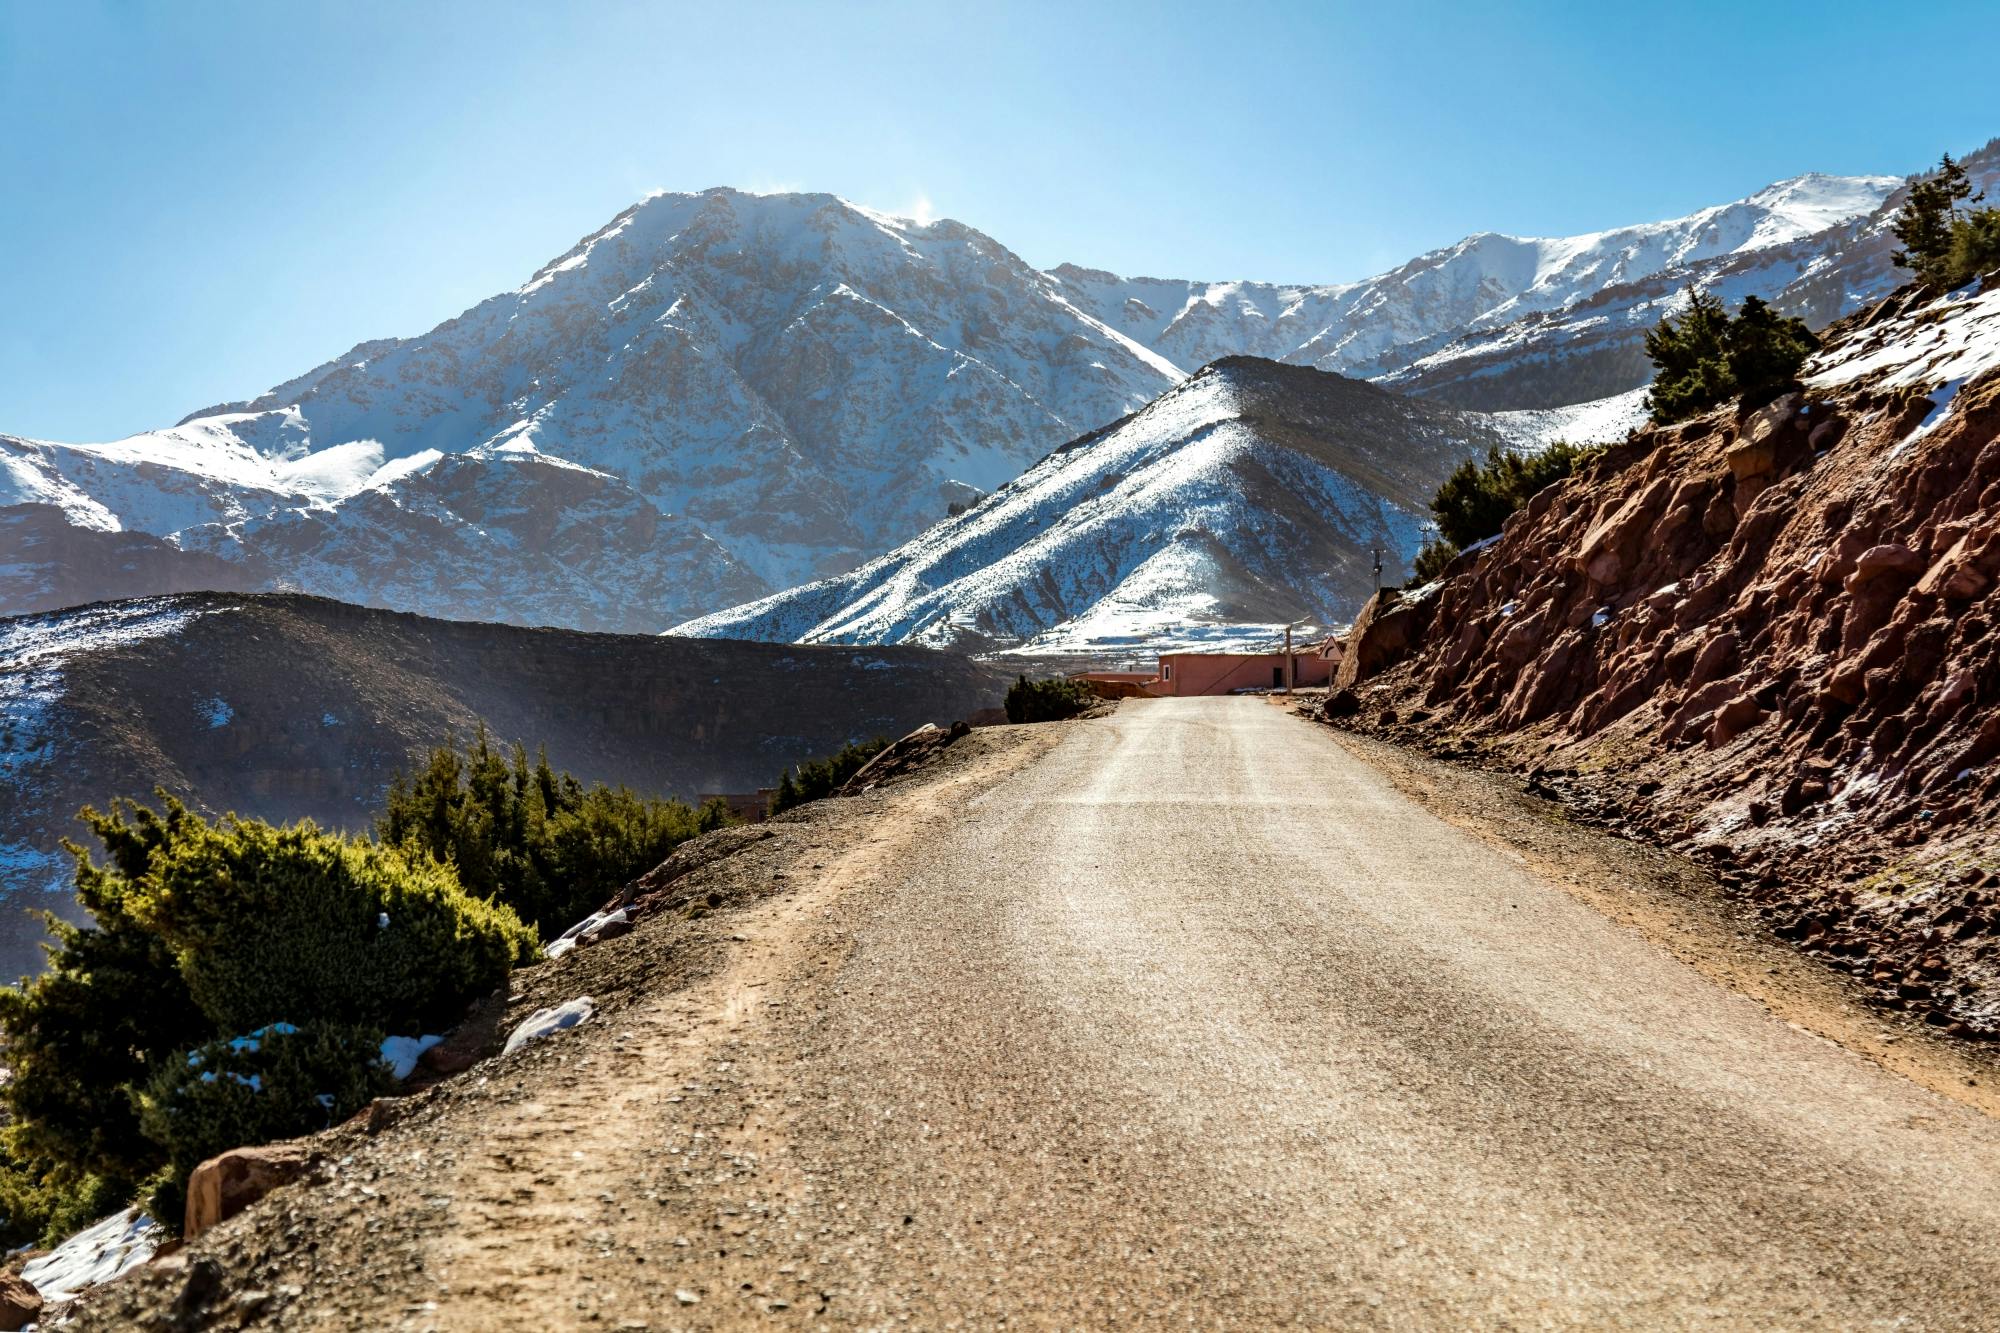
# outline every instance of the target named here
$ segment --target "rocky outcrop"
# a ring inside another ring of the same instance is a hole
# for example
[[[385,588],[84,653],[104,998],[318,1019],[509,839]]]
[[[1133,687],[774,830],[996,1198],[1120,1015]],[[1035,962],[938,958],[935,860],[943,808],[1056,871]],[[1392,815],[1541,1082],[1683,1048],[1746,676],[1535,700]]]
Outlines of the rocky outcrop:
[[[0,1274],[0,1332],[9,1333],[26,1327],[36,1321],[43,1307],[43,1299],[35,1287],[17,1274]]]
[[[1428,598],[1406,597],[1399,589],[1378,590],[1363,606],[1344,641],[1341,661],[1332,682],[1334,691],[1345,690],[1408,655],[1422,639],[1429,622],[1432,604]]]
[[[874,756],[850,777],[837,794],[855,795],[898,777],[926,767],[947,747],[970,733],[970,724],[958,720],[947,728],[928,723],[894,742]]]
[[[189,1176],[183,1235],[190,1239],[242,1211],[275,1189],[305,1177],[318,1161],[314,1149],[304,1141],[291,1141],[230,1150],[199,1164]]]
[[[1784,932],[1873,984],[1887,1003],[1915,1005],[1969,1031],[2000,1030],[2000,595],[2000,290],[1928,300],[1905,294],[1837,328],[1796,389],[1766,404],[1732,407],[1675,427],[1643,431],[1535,499],[1496,540],[1428,593],[1428,630],[1397,654],[1374,623],[1356,625],[1355,679],[1366,682],[1349,704],[1360,725],[1378,727],[1460,748],[1469,743],[1536,773],[1537,786],[1707,858]]]

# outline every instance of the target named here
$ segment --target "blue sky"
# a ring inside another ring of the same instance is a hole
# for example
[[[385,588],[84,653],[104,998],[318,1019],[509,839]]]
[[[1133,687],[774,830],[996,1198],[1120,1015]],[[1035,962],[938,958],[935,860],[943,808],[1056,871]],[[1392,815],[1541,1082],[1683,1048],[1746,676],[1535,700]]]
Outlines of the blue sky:
[[[774,5],[153,3],[3,0],[0,30],[0,431],[62,439],[109,439],[267,388],[370,337],[415,334],[525,277],[649,189],[823,189],[896,212],[925,207],[983,229],[1040,266],[1071,260],[1130,273],[1301,281],[1356,279],[1474,230],[1559,234],[1684,213],[1806,170],[1903,173],[2000,133],[2000,80],[1964,69],[1967,46],[1993,31],[1993,4],[1271,4],[957,3]]]

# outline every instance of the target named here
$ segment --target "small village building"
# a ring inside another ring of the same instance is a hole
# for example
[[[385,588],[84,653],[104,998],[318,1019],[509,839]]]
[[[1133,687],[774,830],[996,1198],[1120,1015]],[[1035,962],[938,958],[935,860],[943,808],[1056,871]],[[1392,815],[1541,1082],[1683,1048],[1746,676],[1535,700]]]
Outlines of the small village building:
[[[1156,679],[1147,686],[1151,694],[1169,697],[1225,694],[1242,690],[1277,690],[1327,685],[1333,666],[1310,648],[1287,653],[1277,652],[1246,654],[1210,653],[1178,653],[1162,655]]]
[[[1338,641],[1331,638],[1321,645],[1302,645],[1290,652],[1238,653],[1189,652],[1161,654],[1155,673],[1105,671],[1079,672],[1077,678],[1089,682],[1103,698],[1142,696],[1173,697],[1228,694],[1233,692],[1325,687],[1339,664],[1341,650]]]

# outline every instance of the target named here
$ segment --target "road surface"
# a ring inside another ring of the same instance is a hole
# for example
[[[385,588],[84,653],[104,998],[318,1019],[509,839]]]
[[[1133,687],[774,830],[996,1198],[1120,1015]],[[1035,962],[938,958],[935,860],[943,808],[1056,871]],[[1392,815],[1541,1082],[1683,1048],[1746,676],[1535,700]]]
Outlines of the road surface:
[[[797,853],[802,884],[745,915],[734,963],[702,985],[633,1007],[517,1077],[500,1061],[486,1095],[417,1150],[387,1134],[363,1257],[276,1260],[259,1281],[304,1283],[299,1323],[337,1323],[377,1292],[407,1327],[707,1327],[816,1320],[866,1327],[1841,1328],[2000,1328],[2000,1125],[1773,1017],[1533,874],[1520,856],[1460,832],[1403,796],[1327,731],[1253,698],[1133,701],[1109,718],[1049,730],[1010,761],[894,798],[894,829],[849,830]],[[333,1217],[333,1195],[297,1216]]]

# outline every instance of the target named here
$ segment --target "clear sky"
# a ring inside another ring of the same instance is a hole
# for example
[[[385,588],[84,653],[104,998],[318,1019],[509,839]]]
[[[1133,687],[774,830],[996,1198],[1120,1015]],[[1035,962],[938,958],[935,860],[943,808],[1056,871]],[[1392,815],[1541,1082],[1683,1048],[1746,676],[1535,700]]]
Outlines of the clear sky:
[[[1477,229],[1553,235],[1682,214],[1804,171],[1905,173],[2000,134],[2000,84],[1982,53],[2000,22],[2000,4],[1736,3],[1197,3],[1023,2],[875,4],[353,3],[0,0],[0,432],[104,440],[258,392],[371,337],[417,333],[525,277],[649,189],[822,189],[898,213],[926,209],[979,227],[1039,266],[1070,260],[1133,274],[1323,282],[1362,277]]]

